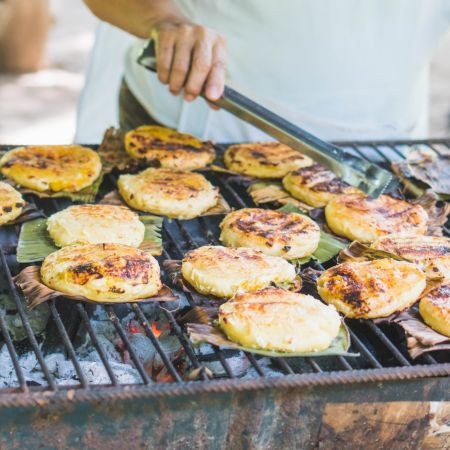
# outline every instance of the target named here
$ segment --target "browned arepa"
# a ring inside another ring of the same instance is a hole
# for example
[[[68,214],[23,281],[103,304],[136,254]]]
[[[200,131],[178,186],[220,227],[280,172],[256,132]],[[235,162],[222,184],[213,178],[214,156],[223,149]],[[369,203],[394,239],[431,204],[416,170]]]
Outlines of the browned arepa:
[[[0,166],[2,174],[21,186],[41,192],[48,191],[57,192],[62,191],[77,192],[93,184],[100,174],[102,168],[102,164],[98,153],[89,148],[77,145],[49,145],[45,146],[37,146],[19,147],[8,152],[0,159]]]
[[[126,133],[125,138],[125,148],[128,153],[135,158],[143,159],[152,166],[178,170],[194,170],[203,168],[212,162],[215,157],[215,152],[214,145],[208,141],[203,141],[187,133],[182,133],[165,127],[150,125],[144,125]]]
[[[14,220],[21,214],[23,209],[25,205],[25,202],[22,196],[18,191],[8,184],[0,181],[0,225],[6,224]]]
[[[419,307],[419,311],[426,324],[436,331],[446,336],[450,337],[450,284],[445,284],[428,293],[427,295],[420,300]]]
[[[82,296],[93,301],[104,302],[117,302],[130,301],[154,296],[161,289],[160,270],[158,263],[150,254],[130,246],[115,244],[89,244],[67,246],[47,256],[42,264],[40,272],[43,283],[54,290],[64,293]]]
[[[316,163],[312,165],[292,171],[285,176],[282,181],[284,187],[294,198],[314,207],[324,207],[332,199],[341,195],[361,192],[360,190],[346,183],[340,179],[331,171]]]
[[[329,202],[325,208],[326,221],[331,230],[338,235],[362,242],[371,242],[382,236],[390,234],[415,235],[422,235],[427,232],[428,224],[428,214],[422,206],[386,195],[374,199],[364,194],[348,194],[336,197]]]
[[[318,293],[324,301],[335,306],[337,310],[350,318],[373,318],[386,317],[398,311],[404,310],[412,305],[418,300],[426,285],[426,276],[417,266],[409,262],[396,260],[389,258],[384,258],[371,261],[357,262],[345,262],[324,271],[317,281]]]
[[[220,224],[221,230],[220,240],[228,247],[249,247],[259,250],[268,255],[280,256],[286,259],[300,258],[311,255],[317,248],[320,240],[320,228],[311,218],[300,214],[256,208],[246,208],[229,213]]]
[[[450,279],[450,240],[448,237],[440,236],[414,235],[408,236],[392,234],[378,238],[371,244],[371,248],[387,252],[409,261],[414,262],[420,266],[430,278],[443,278]]]
[[[244,175],[259,178],[275,179],[284,177],[290,171],[313,164],[313,161],[308,157],[286,145],[278,142],[256,142],[254,143],[238,144],[228,147],[224,155],[224,161],[225,165],[228,169]]]

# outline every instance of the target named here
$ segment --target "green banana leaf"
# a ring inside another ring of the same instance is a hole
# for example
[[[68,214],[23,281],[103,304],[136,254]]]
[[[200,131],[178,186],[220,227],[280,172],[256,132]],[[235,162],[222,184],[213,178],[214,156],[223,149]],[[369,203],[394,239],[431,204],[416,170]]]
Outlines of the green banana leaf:
[[[60,249],[54,243],[47,230],[47,219],[40,218],[23,223],[20,233],[17,249],[17,261],[20,263],[29,263],[40,262],[51,253]],[[139,248],[148,252],[155,256],[162,254],[163,247],[161,233],[163,218],[154,216],[147,216],[141,215],[140,220],[145,224],[145,229],[144,240]]]
[[[299,265],[308,263],[312,259],[316,260],[320,263],[324,263],[339,254],[339,252],[347,246],[346,243],[334,237],[330,234],[322,230],[320,231],[320,239],[318,247],[313,254],[307,257],[291,260],[291,262]],[[279,211],[298,214],[305,215],[298,207],[290,203],[289,203],[278,209]]]
[[[308,357],[331,356],[337,355],[342,356],[356,357],[360,354],[351,353],[347,352],[350,346],[350,334],[343,320],[337,336],[328,348],[322,351],[312,352],[284,352],[270,351],[252,348],[244,347],[228,339],[219,327],[210,324],[196,323],[187,323],[187,331],[193,344],[200,345],[203,343],[208,343],[219,347],[233,349],[269,357],[273,358],[282,357]]]

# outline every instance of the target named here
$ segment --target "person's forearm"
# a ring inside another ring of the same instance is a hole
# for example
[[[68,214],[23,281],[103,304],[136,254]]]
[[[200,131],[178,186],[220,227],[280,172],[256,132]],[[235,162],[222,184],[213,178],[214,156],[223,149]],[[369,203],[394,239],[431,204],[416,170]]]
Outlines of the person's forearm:
[[[158,77],[161,82],[168,85],[171,92],[176,95],[183,91],[185,100],[192,101],[203,91],[208,100],[216,100],[222,95],[224,87],[227,51],[226,38],[219,33],[200,24],[195,24],[183,16],[172,0],[84,0],[87,5],[99,18],[136,36],[143,38],[153,38],[156,42],[157,66]]]
[[[169,21],[173,23],[184,23],[188,22],[173,1],[169,0],[84,0],[85,3],[94,14],[100,19],[126,31],[140,38],[150,38],[153,29],[158,23]]]

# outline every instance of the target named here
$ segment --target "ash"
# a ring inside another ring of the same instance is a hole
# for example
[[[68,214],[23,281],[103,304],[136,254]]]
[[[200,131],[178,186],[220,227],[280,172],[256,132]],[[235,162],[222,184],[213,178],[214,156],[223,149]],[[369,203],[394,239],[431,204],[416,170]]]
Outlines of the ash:
[[[113,324],[107,316],[103,308],[97,307],[91,319],[91,323],[100,344],[119,384],[133,384],[142,383],[142,379],[131,360],[129,352],[124,343],[119,337]],[[162,363],[150,340],[138,323],[134,320],[134,315],[130,313],[121,319],[121,324],[125,331],[132,348],[149,375],[150,379],[154,378],[152,372],[160,370]],[[83,342],[76,349],[77,358],[81,368],[89,384],[110,384],[111,380],[89,335],[85,333]],[[44,354],[45,362],[56,385],[79,385],[79,379],[73,364],[66,354],[62,350]],[[34,352],[28,351],[19,354],[19,364],[23,372],[27,384],[37,386],[47,386],[47,382]],[[0,343],[0,387],[18,387],[18,380],[6,344]],[[159,340],[163,348],[170,356],[181,350],[177,339],[166,333],[162,333]],[[40,348],[43,352],[43,344]]]

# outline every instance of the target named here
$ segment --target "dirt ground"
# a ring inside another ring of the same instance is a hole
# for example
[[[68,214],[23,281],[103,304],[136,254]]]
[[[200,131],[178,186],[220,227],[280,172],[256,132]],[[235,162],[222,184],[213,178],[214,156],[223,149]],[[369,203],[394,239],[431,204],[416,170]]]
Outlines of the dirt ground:
[[[74,137],[77,100],[82,86],[90,49],[94,40],[94,32],[97,21],[80,0],[50,0],[55,23],[50,32],[46,64],[44,69],[36,73],[23,75],[0,75],[0,144],[38,143],[70,143]],[[430,136],[450,136],[450,32],[435,56],[432,66],[431,100],[431,119]]]

